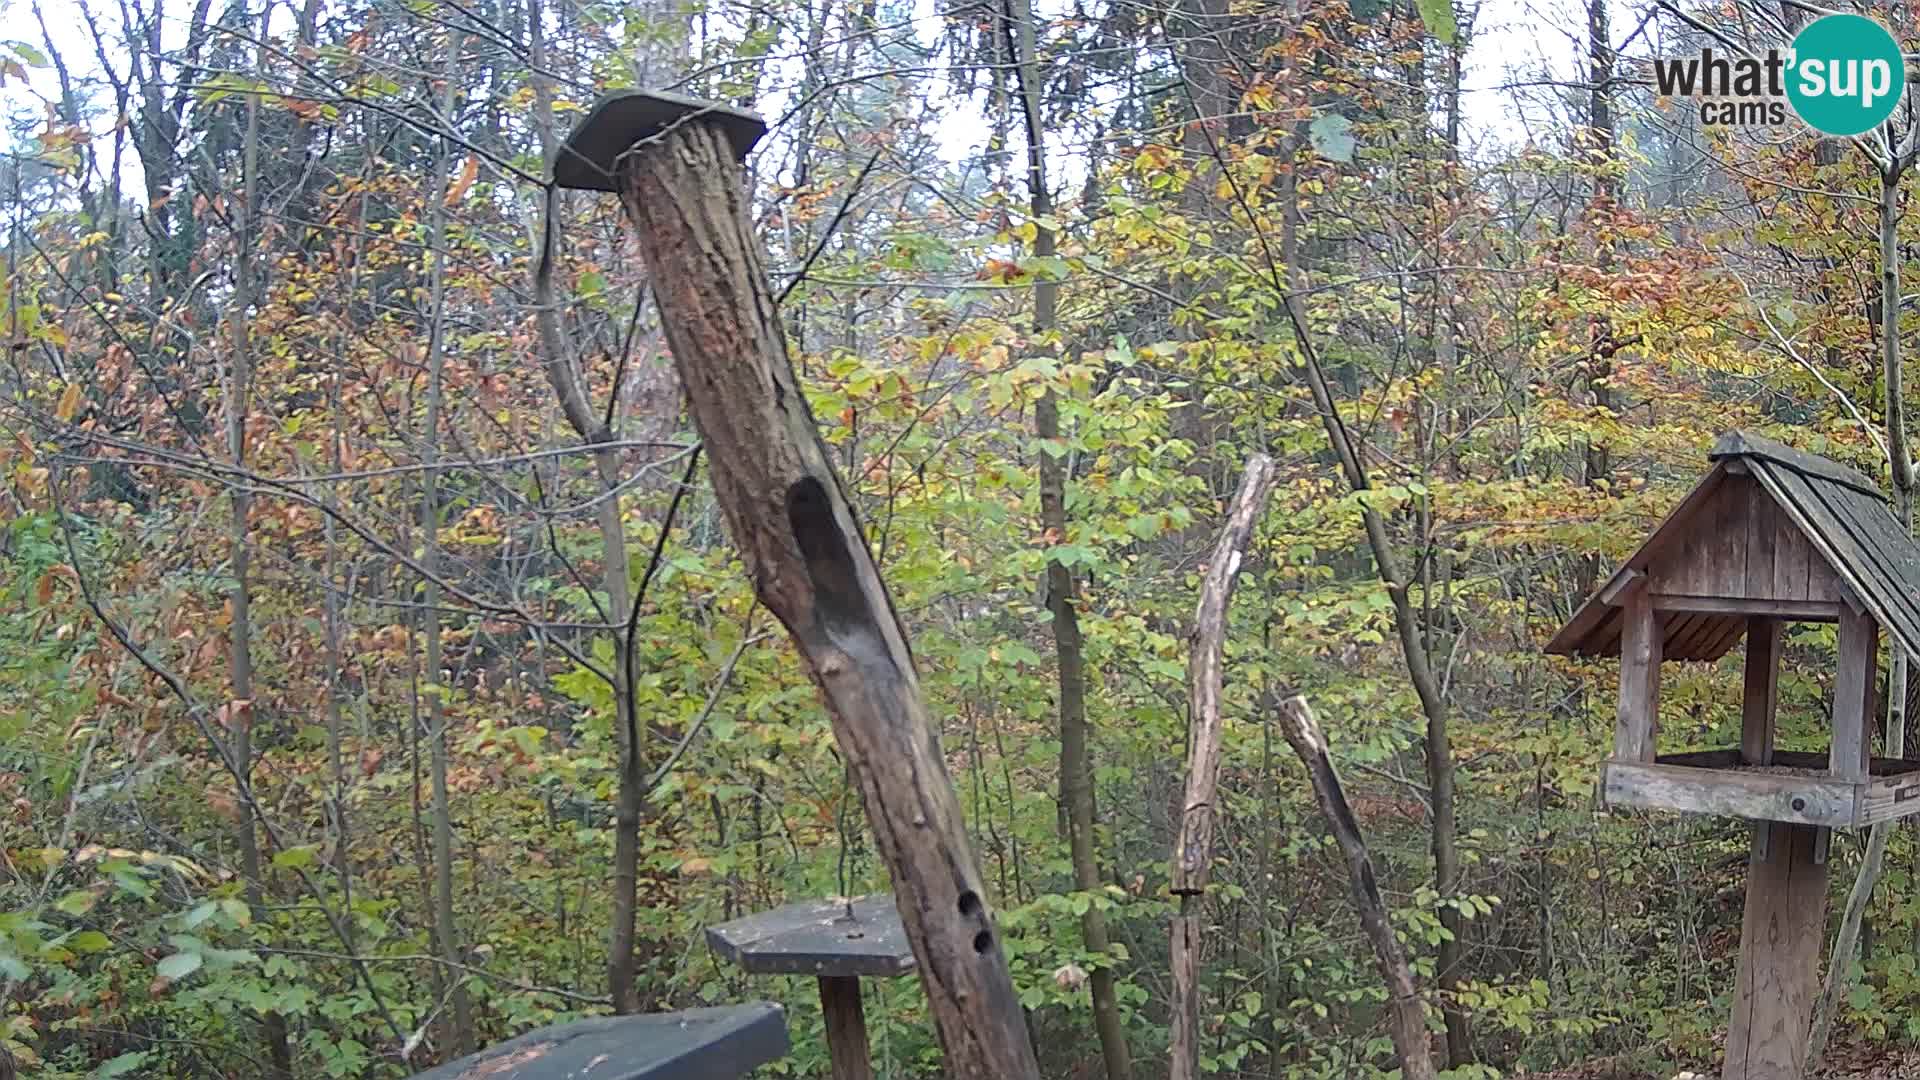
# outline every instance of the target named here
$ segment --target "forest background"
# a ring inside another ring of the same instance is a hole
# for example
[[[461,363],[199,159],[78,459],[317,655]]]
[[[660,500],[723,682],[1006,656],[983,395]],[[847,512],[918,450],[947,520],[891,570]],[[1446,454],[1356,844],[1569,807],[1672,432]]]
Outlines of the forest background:
[[[1248,457],[1271,454],[1279,477],[1250,548],[1226,634],[1225,757],[1200,997],[1201,1072],[1212,1077],[1367,1078],[1393,1068],[1381,984],[1353,915],[1340,857],[1272,717],[1282,687],[1306,694],[1327,730],[1455,1080],[1590,1063],[1641,1077],[1712,1059],[1731,986],[1748,833],[1736,823],[1597,811],[1592,785],[1612,732],[1612,664],[1543,657],[1539,645],[1702,471],[1714,436],[1741,426],[1850,463],[1910,503],[1902,350],[1917,327],[1899,281],[1914,256],[1914,110],[1854,143],[1794,129],[1702,129],[1692,104],[1653,95],[1650,57],[1783,42],[1820,8],[1793,0],[1491,8],[1440,0],[707,0],[10,0],[1,43],[6,364],[0,378],[0,1044],[28,1077],[397,1076],[575,1015],[773,998],[788,1005],[796,1048],[776,1074],[824,1076],[825,1048],[810,985],[743,978],[707,954],[703,927],[787,901],[886,888],[821,703],[728,544],[618,200],[545,187],[553,147],[603,91],[660,86],[762,112],[772,131],[748,161],[753,210],[800,377],[897,597],[1048,1077],[1162,1076],[1170,1013],[1168,864],[1188,742],[1187,644],[1203,563]],[[1920,843],[1897,831],[1831,1005],[1836,1048],[1885,1060],[1920,1041]],[[1666,689],[1665,750],[1732,745],[1739,729],[1737,660],[1677,669]],[[939,1074],[923,997],[912,979],[866,983],[878,1067],[889,1077]],[[1833,630],[1805,625],[1786,639],[1782,745],[1814,749],[1832,688]],[[1865,837],[1835,839],[1835,929],[1867,855]],[[1888,658],[1886,748],[1904,735],[1904,665]],[[1865,8],[1914,45],[1915,8]]]

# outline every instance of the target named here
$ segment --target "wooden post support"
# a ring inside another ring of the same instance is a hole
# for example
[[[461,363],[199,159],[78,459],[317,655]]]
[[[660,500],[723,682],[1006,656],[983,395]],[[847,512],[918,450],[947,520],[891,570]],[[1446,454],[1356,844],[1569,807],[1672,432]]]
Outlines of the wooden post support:
[[[1660,694],[1660,671],[1663,650],[1662,631],[1645,579],[1641,578],[1630,584],[1622,601],[1621,663],[1614,754],[1615,760],[1652,763],[1656,755],[1658,706]]]
[[[1838,626],[1838,656],[1835,678],[1829,770],[1835,776],[1858,780],[1868,776],[1871,749],[1872,709],[1877,671],[1878,625],[1871,615],[1842,606]]]
[[[817,979],[833,1080],[873,1080],[868,1037],[858,976],[823,976]]]
[[[1722,1080],[1803,1080],[1812,1005],[1819,991],[1819,966],[1827,898],[1827,867],[1815,859],[1816,827],[1770,821],[1762,824],[1770,832],[1771,859],[1750,861],[1739,964]]]
[[[1747,637],[1743,689],[1741,756],[1744,763],[1766,765],[1773,762],[1778,692],[1779,657],[1784,625],[1779,618],[1752,617],[1747,620]],[[1751,822],[1751,862],[1765,862],[1771,857],[1771,833],[1767,821]]]
[[[1743,695],[1742,760],[1749,764],[1771,764],[1773,759],[1778,690],[1779,655],[1784,623],[1776,618],[1754,617],[1748,619]]]
[[[951,1077],[961,1080],[1037,1080],[1038,1067],[950,777],[922,697],[907,639],[792,368],[759,242],[752,231],[737,149],[724,106],[695,103],[621,134],[626,147],[613,161],[658,303],[662,325],[709,463],[714,491],[759,598],[787,628],[825,698],[838,745],[858,783],[879,853],[885,861]]]

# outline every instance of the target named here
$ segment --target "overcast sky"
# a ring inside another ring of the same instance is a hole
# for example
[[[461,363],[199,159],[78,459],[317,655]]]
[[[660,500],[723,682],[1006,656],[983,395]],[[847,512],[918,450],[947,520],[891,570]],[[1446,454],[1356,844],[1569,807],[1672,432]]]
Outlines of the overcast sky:
[[[1483,0],[1474,23],[1464,82],[1468,141],[1478,157],[1489,157],[1525,143],[1530,132],[1549,129],[1543,104],[1556,92],[1540,82],[1576,78],[1585,46],[1585,8],[1572,0]],[[93,46],[71,0],[41,0],[54,40],[79,79],[97,69]],[[38,123],[43,109],[36,94],[50,98],[57,94],[57,80],[49,68],[28,70],[31,94],[10,76],[0,96],[12,118]],[[977,103],[956,103],[940,125],[956,159],[976,150],[983,129],[968,113]],[[38,49],[41,44],[31,0],[0,0],[0,19],[7,31]],[[1616,6],[1613,29],[1616,43],[1631,33],[1637,19]],[[932,26],[938,0],[918,0],[916,6]],[[1644,38],[1635,51],[1646,52]]]

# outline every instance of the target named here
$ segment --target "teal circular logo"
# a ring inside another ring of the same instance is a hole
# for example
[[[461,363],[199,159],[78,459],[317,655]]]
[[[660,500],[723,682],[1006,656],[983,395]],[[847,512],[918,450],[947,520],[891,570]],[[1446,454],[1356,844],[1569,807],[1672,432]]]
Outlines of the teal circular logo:
[[[1788,100],[1802,120],[1822,134],[1844,137],[1864,134],[1889,118],[1906,87],[1905,63],[1898,42],[1880,23],[1860,15],[1838,14],[1822,17],[1808,24],[1796,36],[1786,59]]]

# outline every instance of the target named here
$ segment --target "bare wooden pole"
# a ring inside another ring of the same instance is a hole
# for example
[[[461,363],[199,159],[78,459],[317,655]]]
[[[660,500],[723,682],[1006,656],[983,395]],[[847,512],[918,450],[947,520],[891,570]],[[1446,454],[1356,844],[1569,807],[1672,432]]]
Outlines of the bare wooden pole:
[[[870,1051],[858,976],[820,976],[817,980],[833,1080],[874,1080]]]
[[[1827,865],[1815,859],[1817,827],[1779,822],[1762,822],[1769,835],[1763,847],[1757,839],[1750,863],[1733,1008],[1729,1026],[1722,1080],[1802,1080],[1806,1073],[1810,1015],[1819,989],[1819,957],[1827,906]]]
[[[751,232],[740,170],[724,127],[713,114],[695,110],[634,145],[624,155],[620,186],[653,282],[667,339],[708,457],[715,493],[760,599],[787,627],[825,698],[839,745],[861,790],[879,852],[886,863],[951,1076],[960,1080],[1038,1080],[1037,1063],[943,757],[920,692],[907,639],[793,372],[757,238]]]
[[[1380,893],[1369,854],[1328,753],[1328,746],[1304,697],[1295,694],[1280,702],[1278,712],[1282,733],[1308,769],[1316,800],[1346,859],[1355,904],[1389,994],[1389,1030],[1404,1080],[1435,1080],[1424,1007],[1410,967],[1393,928]]]
[[[1171,875],[1172,891],[1181,898],[1170,932],[1172,995],[1169,1080],[1193,1080],[1198,1070],[1199,964],[1201,946],[1200,905],[1209,876],[1222,734],[1223,654],[1229,604],[1246,549],[1273,482],[1273,462],[1264,454],[1255,454],[1247,465],[1239,490],[1230,504],[1227,521],[1209,559],[1195,615],[1188,668],[1191,736],[1180,830],[1174,846]]]

